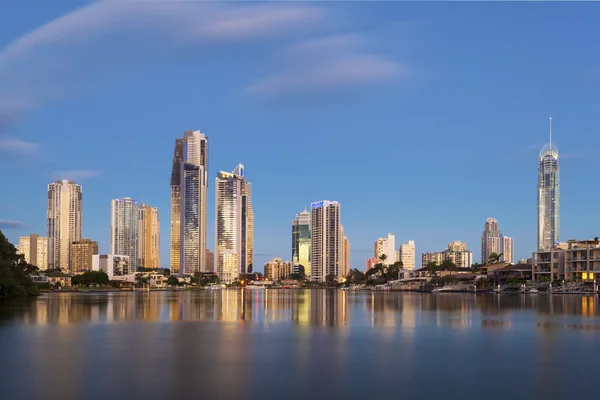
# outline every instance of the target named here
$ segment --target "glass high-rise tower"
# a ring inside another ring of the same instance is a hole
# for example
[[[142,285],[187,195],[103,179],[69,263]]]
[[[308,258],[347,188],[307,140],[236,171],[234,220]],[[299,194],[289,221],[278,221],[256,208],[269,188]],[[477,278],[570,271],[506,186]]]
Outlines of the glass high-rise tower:
[[[206,260],[207,204],[208,164],[208,137],[199,131],[186,131],[183,138],[176,139],[174,153],[171,180],[170,266],[173,274],[192,274],[197,271],[207,272]]]
[[[538,178],[538,240],[538,251],[550,250],[559,240],[560,228],[560,203],[559,154],[556,145],[552,143],[552,119],[550,119],[550,141],[541,150],[539,155]]]
[[[311,249],[311,238],[310,234],[311,214],[305,209],[304,211],[296,215],[296,217],[292,223],[292,260],[295,272],[297,272],[300,265],[304,267],[304,272],[307,277],[309,277],[311,273],[310,259]]]

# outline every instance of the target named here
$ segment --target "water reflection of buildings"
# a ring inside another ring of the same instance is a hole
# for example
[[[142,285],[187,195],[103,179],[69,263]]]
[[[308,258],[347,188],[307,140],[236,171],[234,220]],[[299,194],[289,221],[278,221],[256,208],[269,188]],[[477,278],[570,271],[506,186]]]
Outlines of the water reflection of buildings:
[[[403,293],[353,293],[337,290],[239,290],[163,292],[129,292],[92,294],[54,294],[46,295],[17,307],[0,303],[0,319],[16,319],[25,324],[58,324],[132,322],[201,321],[245,321],[259,323],[290,323],[301,326],[345,327],[349,324],[351,314],[355,317],[354,324],[365,323],[374,327],[390,328],[394,327],[411,328],[431,322],[435,324],[463,328],[470,326],[475,314],[480,315],[484,327],[510,327],[508,323],[499,324],[498,320],[510,320],[516,310],[525,310],[541,316],[568,315],[586,317],[598,316],[598,296],[560,295],[496,295],[448,294],[427,295]],[[540,329],[551,329],[542,319]]]

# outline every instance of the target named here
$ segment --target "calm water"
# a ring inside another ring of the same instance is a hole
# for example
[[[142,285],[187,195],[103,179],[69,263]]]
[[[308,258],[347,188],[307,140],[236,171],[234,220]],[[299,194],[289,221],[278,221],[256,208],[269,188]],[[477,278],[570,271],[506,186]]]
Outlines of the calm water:
[[[220,291],[87,294],[50,294],[31,301],[0,301],[0,390],[2,399],[81,399],[176,399],[249,398],[253,399],[420,398],[543,398],[600,397],[600,385],[595,379],[600,363],[600,316],[597,296],[436,294],[364,293],[318,290],[283,290],[249,291],[228,290]]]

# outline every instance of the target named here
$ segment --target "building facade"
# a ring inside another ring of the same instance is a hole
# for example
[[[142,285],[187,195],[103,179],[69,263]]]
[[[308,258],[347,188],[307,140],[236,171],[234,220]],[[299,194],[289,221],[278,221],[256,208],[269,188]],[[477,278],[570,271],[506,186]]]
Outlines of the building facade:
[[[407,244],[401,244],[399,248],[399,259],[403,264],[403,268],[406,270],[414,270],[415,266],[415,256],[416,252],[415,243],[413,240],[409,240]]]
[[[383,265],[390,265],[394,264],[397,260],[397,253],[395,249],[395,235],[392,233],[388,233],[387,237],[377,239],[374,244],[374,257],[381,261],[382,255],[385,255],[385,260],[383,261]]]
[[[141,267],[155,269],[160,268],[160,224],[158,208],[143,204],[139,207],[138,226],[138,265]]]
[[[131,275],[135,272],[131,268],[129,262],[129,257],[125,255],[101,255],[95,254],[92,259],[92,270],[97,271],[102,271],[106,273],[110,280],[117,276],[117,277]]]
[[[172,273],[188,275],[198,271],[207,273],[206,258],[207,211],[208,163],[208,137],[200,132],[201,131],[185,131],[183,138],[176,139],[174,153],[171,178],[170,237],[170,267]]]
[[[47,218],[48,258],[48,268],[51,269],[61,268],[70,270],[71,266],[71,244],[82,239],[82,188],[73,181],[63,180],[59,180],[48,185]]]
[[[99,254],[98,242],[87,239],[83,239],[72,243],[72,273],[81,273],[92,270],[93,256]]]
[[[240,274],[252,273],[253,267],[253,233],[254,217],[251,198],[251,183],[246,181],[243,164],[239,164],[232,173],[221,171],[216,179],[216,206],[215,259],[218,275],[223,282],[231,282],[237,279]]]
[[[332,276],[337,280],[341,279],[340,260],[340,245],[341,241],[340,236],[341,229],[340,224],[340,204],[336,201],[323,200],[318,202],[311,203],[311,271],[310,280],[318,282],[325,282],[328,275]]]
[[[373,257],[367,260],[366,261],[366,271],[370,270],[372,268],[379,262],[377,258]]]
[[[345,235],[343,226],[340,225],[340,267],[340,277],[346,277],[350,269],[350,243],[348,239]]]
[[[133,272],[137,272],[139,243],[139,206],[138,202],[127,197],[125,198],[113,199],[111,202],[111,223],[110,254],[124,255],[129,257],[128,259],[129,267]]]
[[[215,269],[214,253],[208,249],[206,251],[206,264],[207,272],[212,272],[212,273],[216,272]]]
[[[450,261],[460,268],[471,268],[472,264],[472,252],[467,249],[467,244],[460,241],[454,241],[449,243],[447,249],[441,252],[427,253],[422,253],[422,267],[426,267],[429,262],[434,262],[438,265],[442,264],[445,261]]]
[[[501,238],[501,243],[502,245],[501,252],[503,256],[503,261],[509,264],[514,264],[514,238],[502,235]]]
[[[292,273],[293,269],[293,262],[285,262],[280,258],[275,258],[270,261],[264,265],[264,277],[268,279],[279,281],[280,280],[288,279]]]
[[[559,155],[557,147],[552,142],[552,119],[550,119],[550,142],[542,148],[539,155],[538,176],[538,213],[537,228],[538,250],[540,252],[552,249],[555,244],[559,242],[560,230],[560,180]]]
[[[563,280],[568,281],[598,281],[600,277],[600,241],[596,238],[592,240],[570,240],[566,242],[560,242],[554,245],[552,249],[535,252],[532,256],[533,272],[533,280],[537,281],[542,280],[559,281]]]
[[[30,264],[36,266],[41,270],[45,270],[48,269],[48,237],[41,237],[37,234],[30,234],[29,236],[19,237],[19,253],[24,255],[26,261]]]
[[[304,211],[296,215],[296,217],[292,223],[292,261],[295,268],[295,272],[299,272],[298,268],[301,264],[304,268],[304,272],[306,276],[310,276],[311,272],[310,260],[311,252],[311,241],[310,226],[311,222],[310,213],[305,209]]]

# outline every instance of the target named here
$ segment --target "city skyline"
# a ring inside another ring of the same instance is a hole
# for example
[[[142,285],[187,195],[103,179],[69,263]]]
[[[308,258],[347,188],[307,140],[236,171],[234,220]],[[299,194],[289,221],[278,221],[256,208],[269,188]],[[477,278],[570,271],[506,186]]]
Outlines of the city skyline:
[[[72,179],[85,188],[83,236],[98,241],[102,254],[109,250],[107,206],[111,198],[125,194],[148,202],[162,211],[161,254],[163,267],[169,264],[169,194],[165,192],[174,139],[186,129],[200,129],[211,137],[210,171],[222,170],[243,160],[257,189],[253,201],[256,217],[255,265],[261,265],[275,257],[289,257],[289,220],[313,199],[336,198],[344,207],[344,229],[352,245],[352,267],[363,269],[374,239],[393,230],[398,244],[414,239],[420,252],[439,250],[457,238],[469,244],[479,261],[481,222],[493,214],[515,241],[515,259],[528,258],[537,245],[536,158],[548,135],[547,117],[554,116],[554,141],[560,145],[561,183],[560,238],[596,237],[597,220],[584,215],[582,210],[593,209],[597,189],[592,187],[589,196],[574,196],[575,190],[593,178],[594,149],[600,141],[593,133],[597,118],[595,105],[600,86],[594,71],[600,59],[576,38],[593,36],[599,29],[591,13],[579,5],[543,4],[418,4],[414,3],[301,5],[323,17],[320,23],[290,4],[266,5],[270,9],[288,9],[309,19],[295,32],[287,23],[266,23],[243,44],[238,40],[256,25],[225,24],[198,42],[184,44],[166,59],[145,53],[128,56],[135,24],[125,32],[104,21],[93,31],[75,19],[80,15],[71,3],[39,8],[36,18],[29,18],[29,10],[13,2],[3,9],[9,22],[1,27],[0,67],[1,165],[6,171],[6,184],[17,189],[0,204],[0,225],[13,243],[34,231],[45,237],[44,186],[56,179]],[[350,82],[310,75],[295,82],[307,83],[305,94],[270,76],[290,77],[278,62],[280,56],[303,71],[315,64],[342,59],[359,69]],[[209,176],[207,248],[214,249],[213,171]],[[381,58],[403,68],[378,80],[364,77],[366,67],[386,66]],[[265,99],[256,91],[262,78],[285,87]],[[84,75],[56,73],[56,59]],[[107,3],[120,22],[137,18]],[[65,88],[55,99],[48,85],[33,85],[41,80]],[[31,82],[36,90],[20,92],[13,82]],[[232,20],[238,4],[221,5]],[[494,185],[508,189],[497,196],[486,196]],[[374,156],[384,147],[397,150],[385,157]],[[94,20],[95,4],[83,7]],[[424,188],[435,181],[435,188],[425,196]],[[104,47],[106,34],[117,41]],[[515,11],[526,17],[514,22]],[[157,40],[156,27],[147,27]],[[84,126],[86,140],[78,140]],[[387,185],[386,196],[377,192]],[[349,63],[358,56],[363,63]],[[120,162],[108,162],[108,154]],[[69,37],[82,38],[76,44]]]

